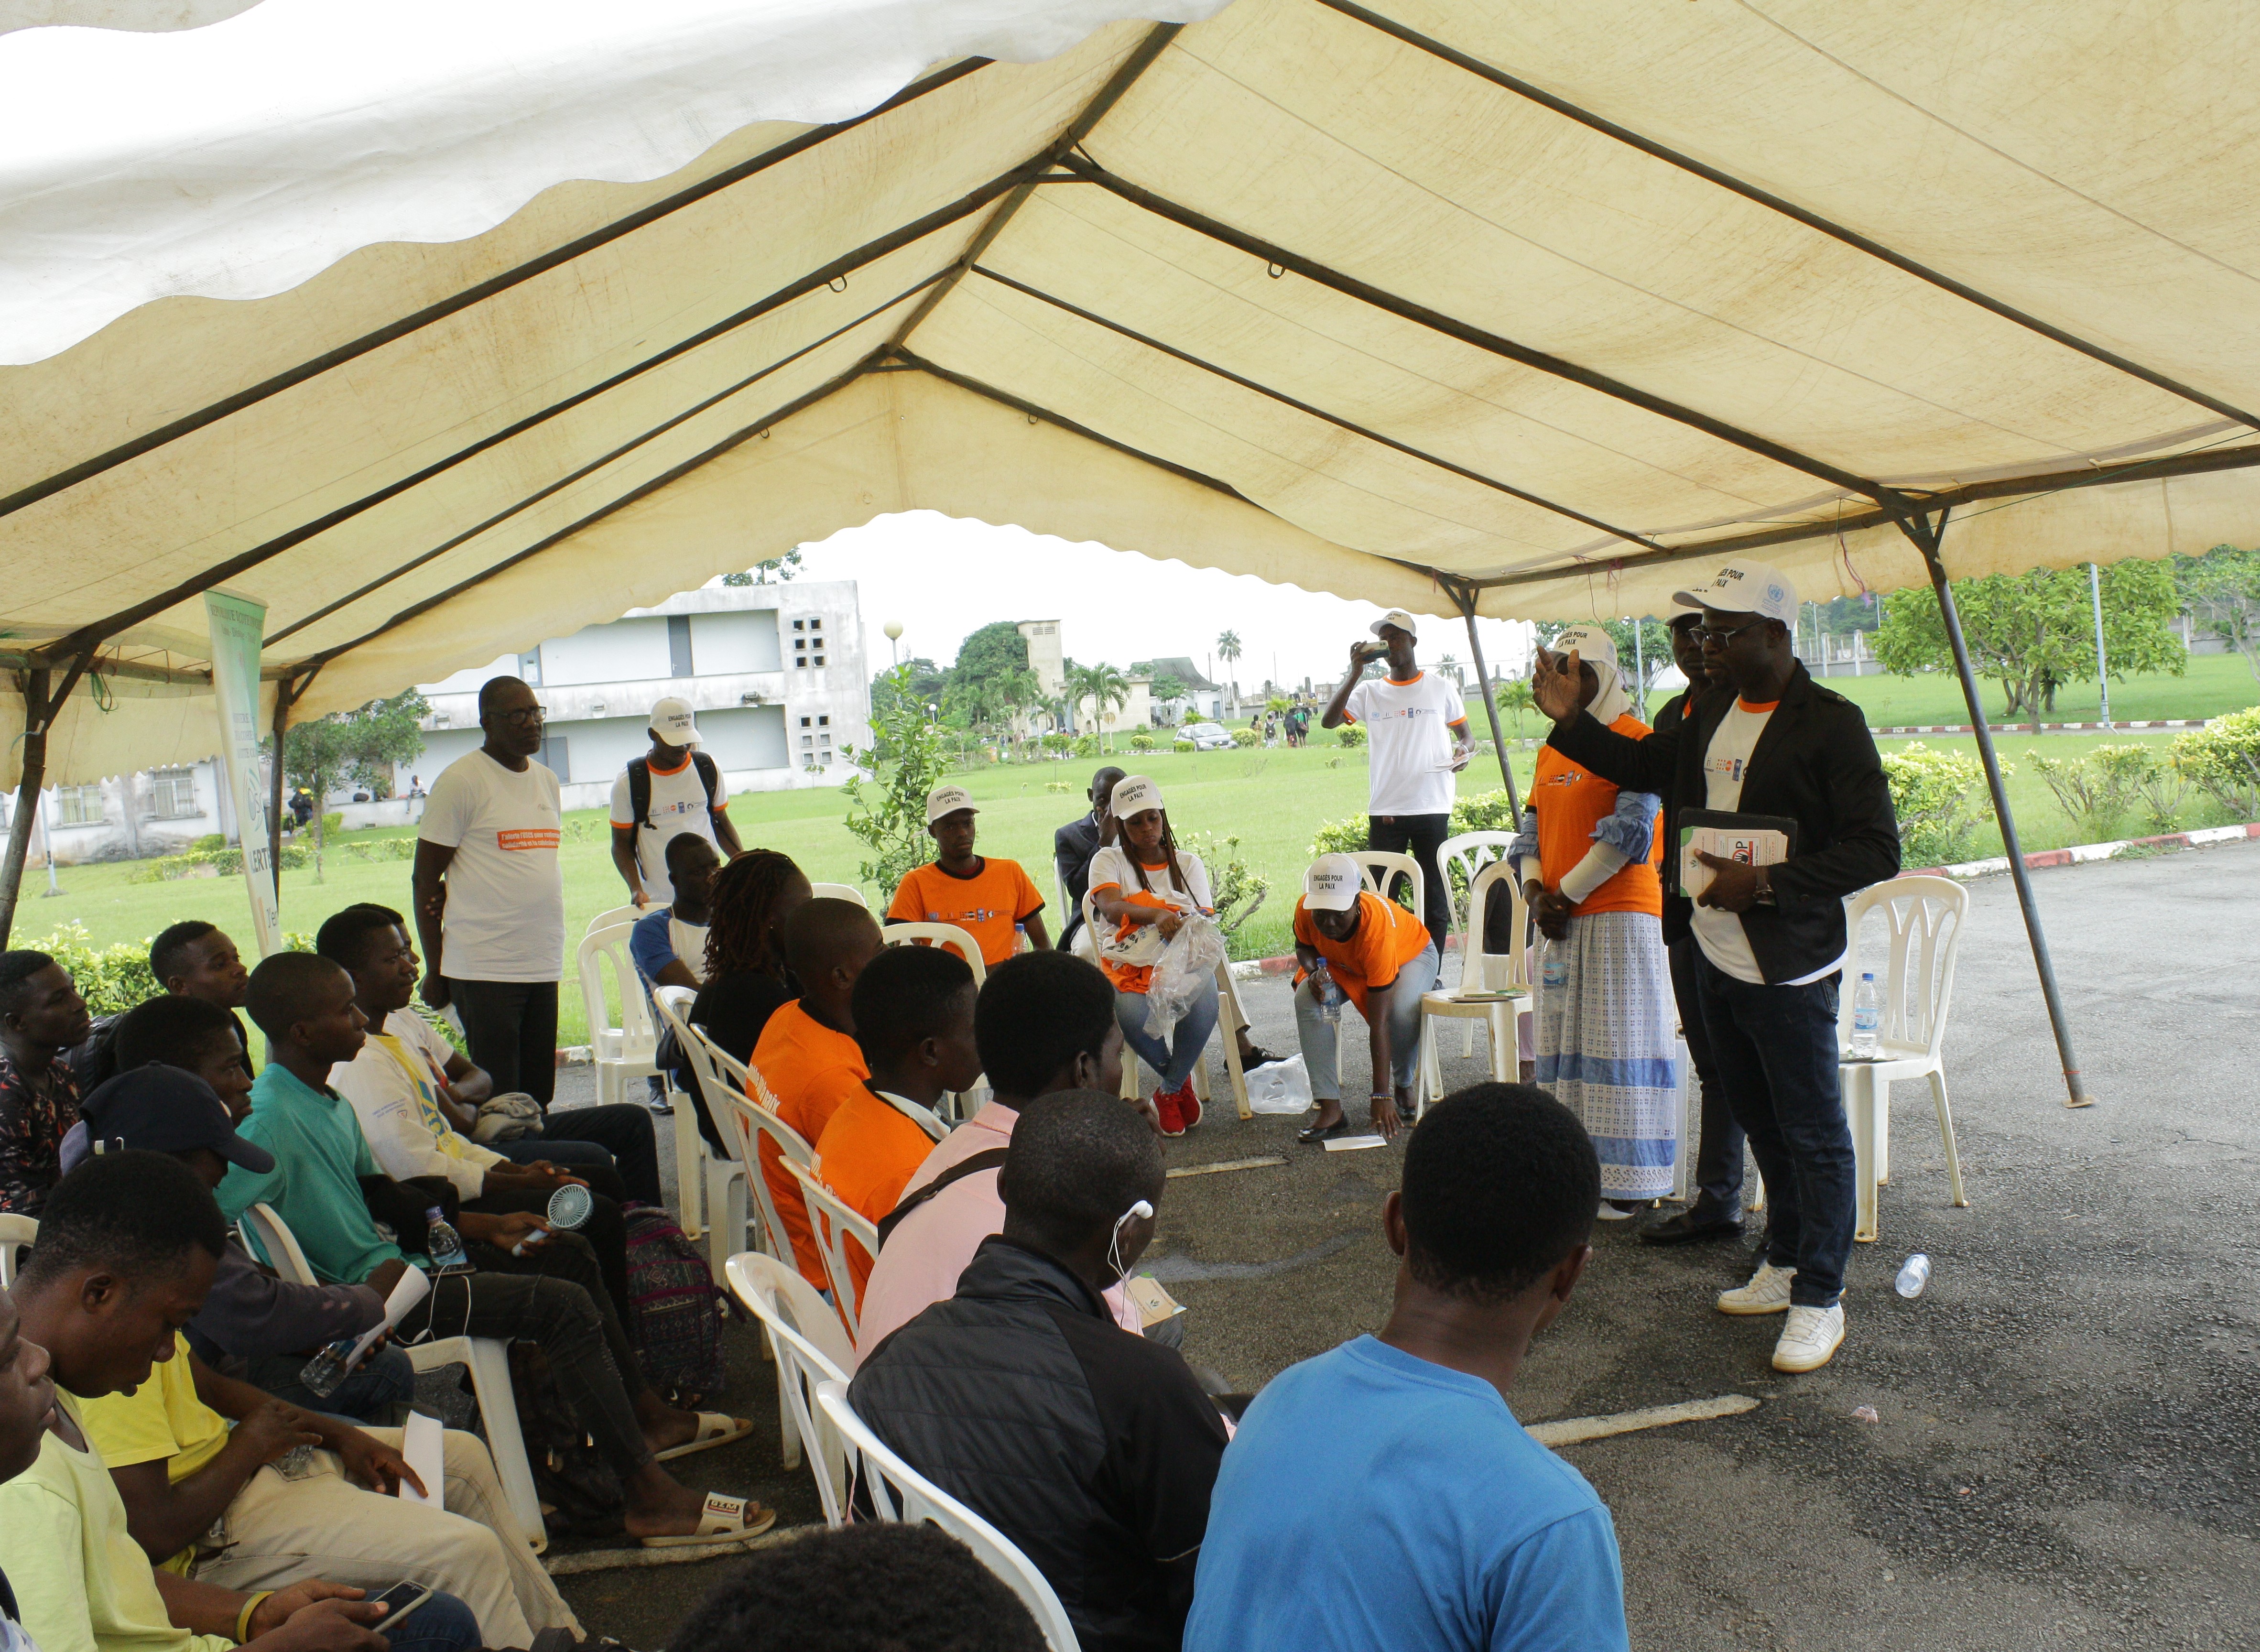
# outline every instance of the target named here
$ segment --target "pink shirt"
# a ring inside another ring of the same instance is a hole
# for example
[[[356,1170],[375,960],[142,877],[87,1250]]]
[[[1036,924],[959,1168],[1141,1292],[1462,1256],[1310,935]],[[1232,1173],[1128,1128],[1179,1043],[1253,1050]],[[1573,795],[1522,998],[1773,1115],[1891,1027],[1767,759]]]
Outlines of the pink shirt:
[[[932,1304],[949,1298],[983,1240],[1001,1231],[1005,1213],[994,1169],[964,1176],[912,1212],[892,1233],[869,1277],[859,1309],[858,1352],[865,1353]],[[982,1151],[1009,1146],[1018,1111],[992,1101],[936,1146],[905,1185],[905,1195],[922,1188],[954,1165]],[[1119,1283],[1104,1293],[1118,1325],[1135,1334],[1142,1334],[1140,1314]]]

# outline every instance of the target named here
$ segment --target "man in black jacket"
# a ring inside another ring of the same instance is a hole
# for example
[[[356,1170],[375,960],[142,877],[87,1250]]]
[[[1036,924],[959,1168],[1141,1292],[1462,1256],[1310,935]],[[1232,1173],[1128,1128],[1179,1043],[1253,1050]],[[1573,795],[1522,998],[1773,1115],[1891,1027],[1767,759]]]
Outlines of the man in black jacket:
[[[1836,1026],[1841,967],[1849,948],[1842,898],[1898,873],[1900,845],[1888,787],[1860,708],[1813,682],[1794,656],[1789,628],[1799,611],[1795,589],[1776,568],[1737,560],[1676,603],[1701,609],[1705,662],[1721,668],[1734,691],[1704,694],[1676,730],[1634,740],[1611,732],[1581,712],[1577,656],[1556,670],[1541,653],[1534,669],[1534,697],[1556,725],[1548,743],[1607,780],[1665,796],[1678,824],[1691,809],[1791,819],[1797,829],[1784,860],[1758,866],[1706,854],[1699,857],[1710,874],[1690,913],[1699,947],[1698,993],[1720,1079],[1767,1184],[1770,1205],[1767,1257],[1748,1285],[1721,1294],[1717,1305],[1729,1314],[1789,1313],[1772,1359],[1776,1370],[1805,1372],[1827,1362],[1843,1338],[1842,1277],[1855,1225],[1854,1149],[1840,1098]]]
[[[1105,827],[1113,786],[1126,776],[1119,767],[1107,766],[1097,771],[1088,794],[1092,807],[1085,815],[1055,830],[1055,869],[1068,906],[1056,948],[1070,951],[1082,922],[1082,904],[1088,889],[1090,862],[1105,840]]]
[[[1695,979],[1702,956],[1691,925],[1692,902],[1677,892],[1677,880],[1666,876],[1661,926],[1668,953],[1677,1012],[1699,1085],[1700,1130],[1695,1168],[1696,1199],[1691,1208],[1643,1227],[1640,1239],[1651,1244],[1673,1244],[1740,1234],[1746,1137],[1729,1108],[1705,1027]],[[1703,611],[1696,608],[1675,614],[1669,623],[1676,663],[1688,680],[1688,688],[1665,703],[1653,720],[1654,732],[1665,733],[1677,730],[1699,697],[1726,685],[1724,672],[1706,665],[1699,629]],[[1668,794],[1664,834],[1666,843],[1677,843]]]
[[[1176,1351],[1116,1327],[1101,1296],[1144,1251],[1165,1184],[1160,1147],[1146,1120],[1110,1093],[1072,1090],[1036,1098],[1019,1115],[998,1184],[1007,1211],[1003,1232],[984,1241],[951,1298],[927,1308],[865,1355],[848,1394],[855,1412],[913,1467],[997,1527],[1039,1569],[1060,1598],[1084,1652],[1142,1652],[1180,1646],[1216,1475],[1227,1437],[1219,1414]]]

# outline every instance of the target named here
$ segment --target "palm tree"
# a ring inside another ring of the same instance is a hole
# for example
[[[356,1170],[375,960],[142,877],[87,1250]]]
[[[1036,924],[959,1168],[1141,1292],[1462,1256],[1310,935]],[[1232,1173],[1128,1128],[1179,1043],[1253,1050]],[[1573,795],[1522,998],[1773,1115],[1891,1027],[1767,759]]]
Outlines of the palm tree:
[[[1233,678],[1230,690],[1230,697],[1233,709],[1231,714],[1236,717],[1238,710],[1236,676],[1233,669],[1242,652],[1242,643],[1235,630],[1227,629],[1220,633],[1217,640],[1218,656],[1226,662],[1228,676]]]
[[[1091,666],[1076,668],[1070,677],[1070,693],[1075,704],[1087,699],[1091,703],[1093,720],[1102,733],[1102,748],[1112,749],[1107,738],[1114,719],[1109,712],[1120,710],[1130,698],[1130,686],[1125,673],[1110,663],[1102,662]]]

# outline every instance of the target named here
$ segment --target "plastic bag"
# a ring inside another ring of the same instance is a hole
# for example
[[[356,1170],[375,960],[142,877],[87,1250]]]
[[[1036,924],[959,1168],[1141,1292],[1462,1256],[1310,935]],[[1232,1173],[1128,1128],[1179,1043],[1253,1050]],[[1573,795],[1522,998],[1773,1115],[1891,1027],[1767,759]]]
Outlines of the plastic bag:
[[[1293,1057],[1271,1062],[1244,1074],[1250,1111],[1257,1114],[1299,1114],[1313,1105],[1305,1059],[1299,1053]]]
[[[1227,955],[1224,937],[1215,923],[1204,916],[1191,915],[1163,948],[1154,963],[1147,990],[1148,1009],[1144,1030],[1149,1037],[1164,1038],[1207,986],[1212,988],[1217,969]]]

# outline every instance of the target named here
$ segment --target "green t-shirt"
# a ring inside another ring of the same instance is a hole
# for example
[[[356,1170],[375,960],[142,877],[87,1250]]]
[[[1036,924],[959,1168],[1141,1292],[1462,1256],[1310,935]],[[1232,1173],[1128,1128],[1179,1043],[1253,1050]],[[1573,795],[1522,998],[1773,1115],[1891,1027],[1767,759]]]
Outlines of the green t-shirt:
[[[365,1203],[358,1178],[380,1175],[353,1108],[333,1092],[311,1089],[279,1064],[269,1064],[260,1075],[252,1091],[253,1111],[238,1133],[268,1149],[275,1158],[275,1169],[263,1176],[233,1166],[217,1192],[219,1204],[231,1222],[255,1202],[270,1205],[291,1230],[320,1281],[358,1284],[384,1262],[404,1257],[402,1249],[383,1237]]]

